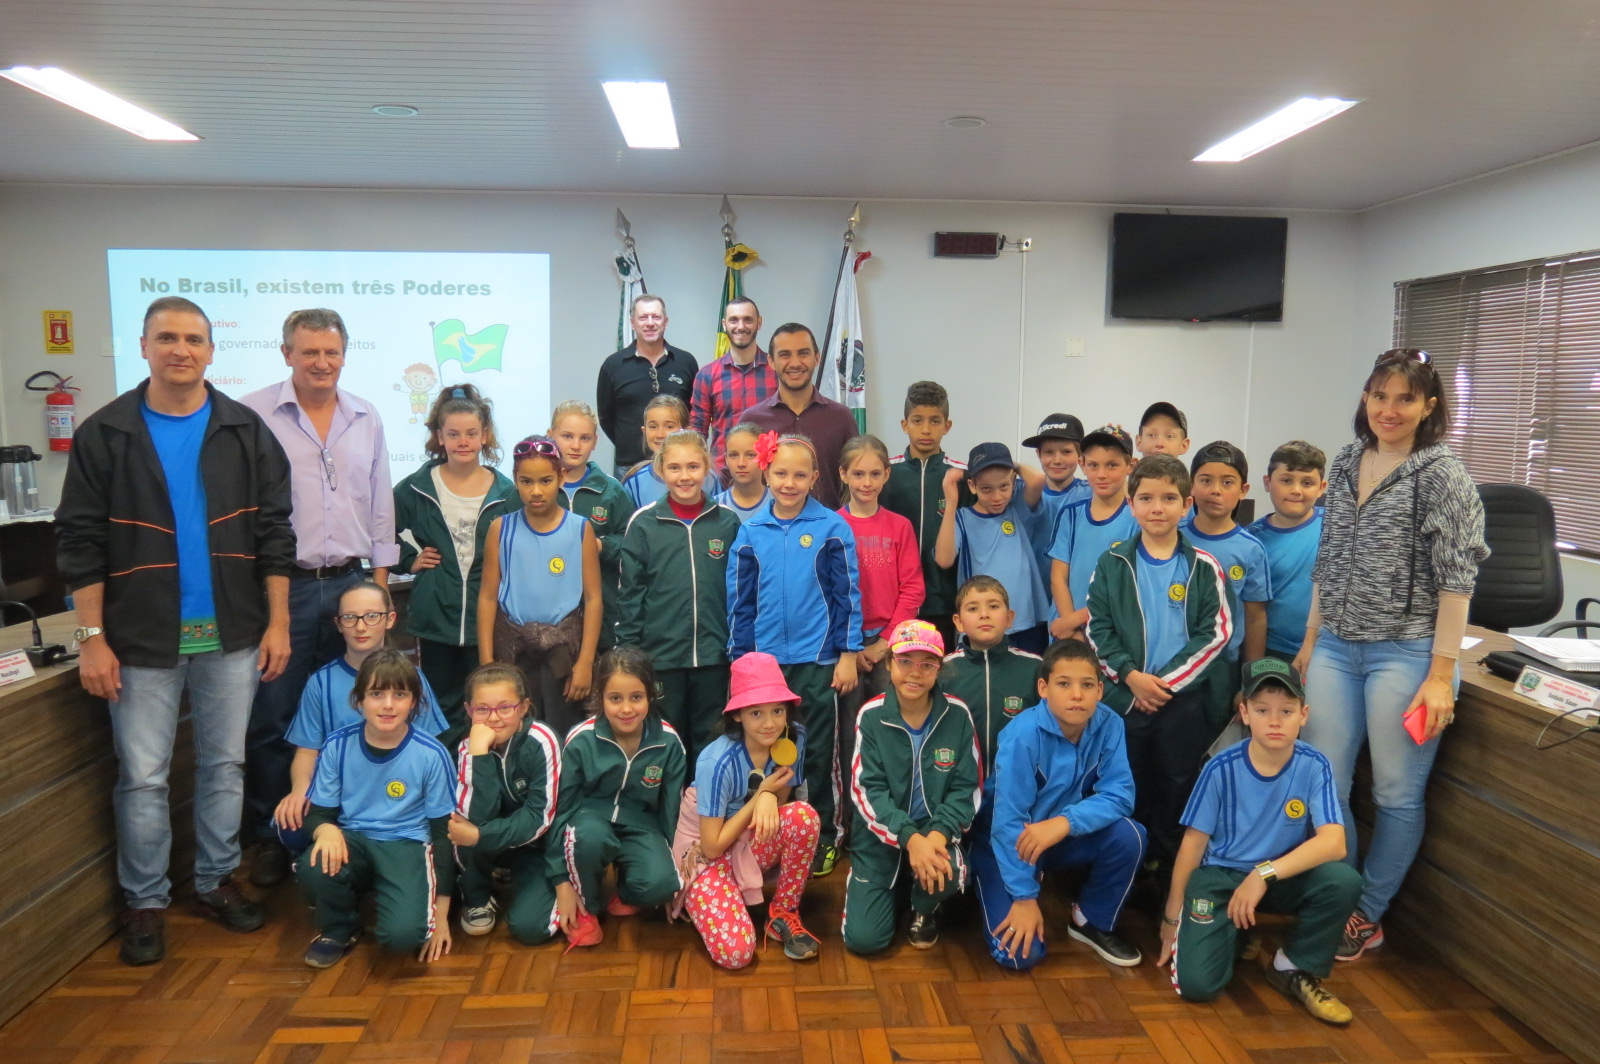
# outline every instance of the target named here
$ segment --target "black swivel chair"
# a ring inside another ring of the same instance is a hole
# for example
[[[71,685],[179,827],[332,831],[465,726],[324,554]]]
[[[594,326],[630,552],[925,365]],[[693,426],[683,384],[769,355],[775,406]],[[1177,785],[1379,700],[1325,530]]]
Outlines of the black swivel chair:
[[[1477,486],[1485,511],[1484,537],[1492,552],[1479,569],[1469,613],[1469,622],[1499,632],[1542,624],[1556,616],[1563,603],[1563,581],[1557,549],[1554,512],[1550,502],[1537,490],[1514,484],[1485,484]]]

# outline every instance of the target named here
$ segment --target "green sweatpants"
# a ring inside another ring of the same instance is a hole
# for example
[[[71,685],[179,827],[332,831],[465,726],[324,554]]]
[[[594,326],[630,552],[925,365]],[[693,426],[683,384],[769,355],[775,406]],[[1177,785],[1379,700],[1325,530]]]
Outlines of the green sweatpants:
[[[511,897],[504,914],[511,936],[524,945],[536,945],[547,941],[558,929],[555,914],[555,890],[549,878],[546,853],[542,844],[516,847],[497,852],[478,846],[456,848],[460,870],[457,881],[463,907],[470,908],[487,905],[490,900],[493,872],[497,864],[508,869],[511,877]]]
[[[660,692],[660,708],[663,716],[678,733],[686,749],[687,762],[691,776],[699,753],[723,733],[723,710],[728,702],[729,665],[725,664],[691,668],[657,669],[656,674]]]
[[[373,840],[352,830],[342,831],[350,859],[331,877],[311,861],[309,851],[297,860],[297,875],[315,907],[315,921],[321,934],[344,942],[353,938],[362,927],[358,907],[360,892],[373,890],[376,901],[376,939],[383,946],[401,952],[416,952],[433,933],[436,889],[431,845],[411,840]]]
[[[843,833],[841,818],[849,812],[841,803],[843,780],[839,754],[839,697],[832,687],[834,666],[829,664],[799,663],[782,665],[781,670],[788,686],[800,699],[800,720],[805,729],[806,745],[804,767],[807,801],[818,813],[821,823],[819,846],[834,846]]]
[[[1359,903],[1363,882],[1360,873],[1343,861],[1330,861],[1291,878],[1270,883],[1257,911],[1298,917],[1282,943],[1286,956],[1298,968],[1322,979],[1330,973],[1347,918]],[[1228,904],[1236,888],[1245,877],[1254,873],[1209,864],[1195,869],[1188,881],[1174,957],[1173,984],[1182,997],[1197,1002],[1210,1001],[1224,990],[1233,974],[1237,928],[1228,916]]]
[[[846,948],[857,954],[873,954],[887,948],[893,940],[900,906],[903,901],[916,913],[929,916],[945,901],[963,891],[968,875],[965,856],[960,845],[952,844],[949,849],[954,867],[942,890],[932,893],[925,891],[912,872],[904,851],[899,851],[898,863],[883,867],[881,854],[873,853],[871,858],[864,858],[860,847],[874,847],[887,852],[890,848],[862,830],[863,842],[852,850],[852,861],[847,885],[841,932]]]
[[[643,907],[665,905],[683,886],[667,838],[657,829],[610,822],[602,812],[584,809],[576,813],[554,845],[561,844],[568,876],[585,908],[592,913],[598,913],[601,896],[601,885],[607,865],[616,865],[617,896],[627,904]]]

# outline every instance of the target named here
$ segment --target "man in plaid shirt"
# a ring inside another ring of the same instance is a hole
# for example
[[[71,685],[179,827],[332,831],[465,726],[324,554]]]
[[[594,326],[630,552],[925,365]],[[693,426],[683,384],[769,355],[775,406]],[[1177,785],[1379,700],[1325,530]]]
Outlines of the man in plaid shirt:
[[[762,321],[758,308],[752,300],[740,297],[725,306],[722,328],[732,342],[730,352],[701,368],[694,379],[691,402],[690,427],[706,436],[712,447],[715,471],[726,484],[726,437],[747,409],[764,400],[777,390],[777,378],[768,361],[767,354],[758,347],[756,340]]]

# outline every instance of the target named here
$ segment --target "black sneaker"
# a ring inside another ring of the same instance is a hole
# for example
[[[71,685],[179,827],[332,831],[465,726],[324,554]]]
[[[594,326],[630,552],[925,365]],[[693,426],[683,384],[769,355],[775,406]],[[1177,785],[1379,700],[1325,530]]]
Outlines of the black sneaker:
[[[232,877],[224,880],[212,891],[197,894],[197,901],[201,909],[209,915],[217,919],[228,929],[237,932],[253,932],[265,924],[265,914],[260,906],[246,897]]]
[[[122,939],[119,954],[122,963],[131,966],[144,966],[162,961],[165,951],[164,908],[139,908],[126,911],[122,916]]]
[[[815,853],[812,868],[812,878],[821,878],[831,874],[834,870],[838,859],[839,853],[837,846],[823,843],[819,845]]]
[[[290,861],[288,852],[282,844],[274,840],[264,840],[253,849],[251,861],[251,869],[249,879],[252,885],[261,888],[273,888],[283,883],[289,877]]]
[[[772,910],[764,931],[768,939],[775,935],[780,939],[786,958],[797,961],[813,959],[819,955],[820,943],[802,924],[797,914],[780,910]]]
[[[310,943],[303,957],[304,962],[307,966],[317,969],[325,969],[331,967],[344,957],[353,947],[359,937],[359,933],[344,941],[325,935],[319,935]]]
[[[1082,925],[1069,924],[1068,932],[1070,937],[1086,944],[1108,963],[1119,967],[1134,967],[1142,961],[1142,953],[1129,943],[1112,933],[1100,930],[1086,923]]]
[[[1340,961],[1353,961],[1362,955],[1366,950],[1380,947],[1384,942],[1384,936],[1381,925],[1369,919],[1364,912],[1358,909],[1348,919],[1340,944],[1335,953],[1335,958]]]
[[[1302,1004],[1312,1016],[1325,1023],[1336,1026],[1345,1026],[1353,1021],[1353,1011],[1325,988],[1317,978],[1301,970],[1279,971],[1269,962],[1264,969],[1267,983],[1283,995]]]
[[[935,914],[927,914],[913,913],[908,932],[908,942],[914,948],[926,950],[936,945],[939,939],[939,930]]]

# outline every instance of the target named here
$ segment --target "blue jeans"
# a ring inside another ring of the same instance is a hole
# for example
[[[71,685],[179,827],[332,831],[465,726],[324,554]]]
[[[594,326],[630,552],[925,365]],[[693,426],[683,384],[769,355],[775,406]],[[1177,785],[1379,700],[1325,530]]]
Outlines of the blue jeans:
[[[291,654],[286,669],[276,680],[259,684],[250,713],[245,774],[245,800],[242,824],[245,841],[252,843],[276,837],[272,817],[278,802],[290,791],[290,767],[295,749],[284,739],[310,675],[345,650],[344,639],[334,620],[339,598],[347,588],[367,577],[359,569],[351,573],[323,580],[299,577],[291,578],[289,596]]]
[[[257,680],[257,647],[227,653],[220,650],[183,656],[173,669],[122,666],[120,699],[109,706],[119,770],[114,797],[117,834],[118,876],[129,908],[165,908],[170,902],[171,818],[169,808],[169,778],[181,696],[187,685],[195,755],[194,823],[196,840],[194,883],[198,892],[213,890],[240,862],[239,825],[242,796],[246,728]]]
[[[1347,833],[1347,862],[1363,868],[1364,888],[1359,908],[1373,921],[1380,919],[1390,905],[1420,847],[1425,825],[1424,800],[1429,775],[1438,747],[1437,738],[1419,746],[1405,730],[1402,718],[1430,670],[1433,639],[1361,642],[1343,640],[1324,628],[1316,643],[1305,679],[1310,716],[1301,737],[1322,752],[1331,762]],[[1363,743],[1370,747],[1375,815],[1374,830],[1364,865],[1358,865],[1356,831],[1349,801],[1353,774]]]

